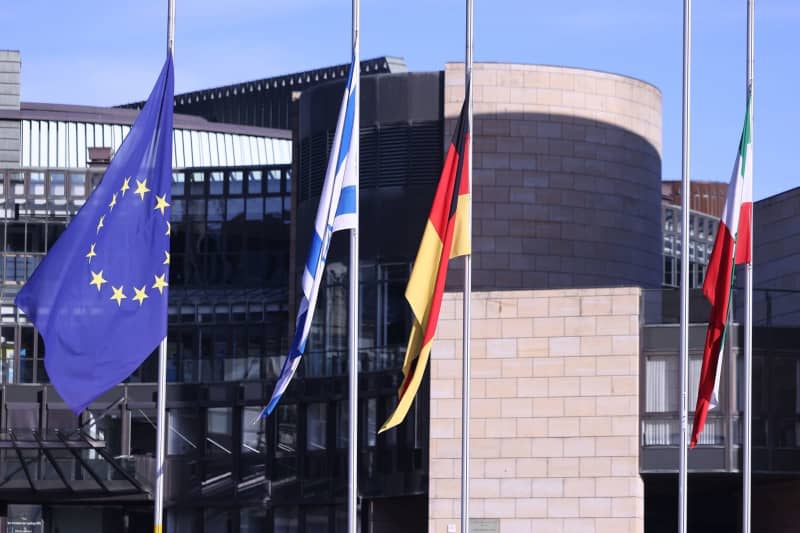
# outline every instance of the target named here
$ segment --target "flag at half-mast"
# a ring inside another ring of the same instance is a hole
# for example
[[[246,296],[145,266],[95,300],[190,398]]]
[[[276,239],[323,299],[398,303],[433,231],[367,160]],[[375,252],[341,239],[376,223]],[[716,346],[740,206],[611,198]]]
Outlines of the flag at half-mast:
[[[717,407],[722,357],[730,311],[730,303],[734,280],[734,267],[738,264],[750,263],[752,250],[752,190],[753,160],[751,128],[752,104],[748,96],[747,109],[737,157],[728,189],[726,202],[707,269],[703,290],[712,307],[705,342],[690,446],[694,447],[704,426],[709,409]]]
[[[358,132],[354,130],[354,120],[358,111],[359,85],[358,65],[351,61],[349,75],[341,105],[315,222],[315,228],[302,280],[303,297],[299,306],[292,343],[269,402],[259,416],[267,416],[273,411],[287,388],[299,365],[307,343],[332,234],[336,231],[356,228],[358,224],[357,202],[358,186],[357,155]]]
[[[170,255],[170,209],[172,176],[173,70],[172,57],[170,53],[150,96],[98,185],[16,297],[16,303],[36,326],[44,339],[46,372],[63,400],[78,414],[104,392],[125,379],[150,355],[167,333],[167,304]]]
[[[403,379],[398,391],[398,403],[395,410],[379,431],[385,431],[401,423],[404,419],[413,402],[425,371],[430,354],[439,316],[447,273],[449,259],[471,254],[471,241],[469,233],[469,219],[471,211],[468,177],[468,148],[472,138],[468,130],[467,105],[470,97],[467,93],[446,157],[422,239],[405,293],[413,315],[412,329],[406,350],[403,368]]]

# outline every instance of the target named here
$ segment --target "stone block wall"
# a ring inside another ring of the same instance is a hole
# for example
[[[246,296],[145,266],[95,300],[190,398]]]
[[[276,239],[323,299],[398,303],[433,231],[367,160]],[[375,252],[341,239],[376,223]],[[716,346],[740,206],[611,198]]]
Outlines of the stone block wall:
[[[18,51],[6,51],[0,50],[0,110],[9,110],[20,111],[20,55]],[[20,163],[20,122],[16,120],[0,120],[0,168],[11,168],[18,167]]]
[[[643,531],[643,484],[638,469],[640,288],[613,288],[473,293],[471,408],[471,518],[498,519],[501,533],[577,532],[598,533],[638,533]],[[461,431],[461,293],[447,293],[431,358],[429,532],[447,533],[452,524],[459,532]]]
[[[474,101],[473,286],[483,290],[615,286],[661,287],[662,257],[660,241],[652,237],[661,233],[661,94],[652,84],[616,74],[562,67],[493,63],[475,63],[473,78]],[[445,143],[449,142],[464,96],[464,64],[452,62],[445,67]],[[453,281],[448,287],[456,291],[460,286]]]

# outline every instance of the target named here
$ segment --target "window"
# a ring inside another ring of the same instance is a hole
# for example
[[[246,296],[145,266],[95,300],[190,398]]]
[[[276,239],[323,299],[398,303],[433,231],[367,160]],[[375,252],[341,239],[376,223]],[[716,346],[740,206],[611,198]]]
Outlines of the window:
[[[194,409],[170,409],[168,413],[169,425],[169,431],[167,437],[167,453],[170,455],[182,455],[190,453],[198,449],[200,430],[200,419],[198,411]]]
[[[201,196],[204,194],[205,182],[205,176],[203,172],[193,172],[190,176],[189,190],[189,194],[196,196]]]
[[[273,170],[268,172],[267,191],[269,193],[281,193],[281,171],[277,170]]]
[[[219,195],[223,194],[223,172],[210,172],[209,175],[209,195]]]
[[[70,195],[73,197],[78,197],[82,198],[86,196],[86,176],[83,174],[70,174]]]
[[[226,454],[230,456],[232,447],[231,443],[232,423],[232,408],[228,407],[207,408],[206,445],[206,452],[212,454]]]
[[[266,419],[263,417],[258,417],[261,411],[261,407],[245,407],[242,412],[242,453],[264,453],[266,450]]]
[[[262,171],[255,170],[248,172],[248,193],[251,195],[257,195],[262,193]]]
[[[297,436],[297,405],[279,405],[277,409],[277,441],[275,451],[275,455],[278,457],[294,454],[296,452]]]
[[[329,519],[329,512],[327,507],[319,506],[321,507],[310,507],[306,512],[306,533],[328,533],[329,529],[328,525]]]
[[[45,197],[45,177],[44,173],[40,172],[31,172],[29,177],[30,181],[30,190],[31,194],[35,197]]]
[[[670,356],[664,357],[649,357],[646,362],[646,400],[645,413],[678,411],[678,358]]]
[[[243,192],[243,173],[240,171],[229,172],[228,183],[229,188],[227,193],[231,194],[236,195],[241,195]]]
[[[367,411],[366,416],[365,433],[366,445],[369,447],[375,447],[376,443],[377,429],[377,398],[370,398],[367,402],[366,409]]]
[[[308,404],[306,419],[306,449],[310,451],[323,450],[327,449],[327,405],[323,403]]]
[[[263,507],[246,507],[240,509],[240,533],[261,533],[267,529],[267,510]]]
[[[296,507],[282,507],[276,507],[274,511],[274,533],[297,533],[299,530],[298,512]]]

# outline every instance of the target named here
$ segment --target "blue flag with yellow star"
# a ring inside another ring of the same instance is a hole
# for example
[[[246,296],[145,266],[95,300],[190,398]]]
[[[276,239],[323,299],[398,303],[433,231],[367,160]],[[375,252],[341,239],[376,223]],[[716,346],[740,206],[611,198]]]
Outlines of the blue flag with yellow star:
[[[65,402],[78,414],[104,392],[125,379],[148,357],[166,335],[169,259],[173,100],[173,61],[169,56],[145,105],[99,184],[17,296],[16,302],[38,329],[45,342],[45,365],[49,378]]]

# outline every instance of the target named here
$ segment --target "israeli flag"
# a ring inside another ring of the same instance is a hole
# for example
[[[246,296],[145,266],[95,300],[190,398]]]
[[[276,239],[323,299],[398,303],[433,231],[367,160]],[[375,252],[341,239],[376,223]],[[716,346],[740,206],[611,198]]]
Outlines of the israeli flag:
[[[354,130],[354,123],[358,109],[358,76],[354,70],[359,66],[351,63],[348,80],[339,114],[315,223],[315,230],[310,247],[302,282],[303,298],[299,306],[295,332],[291,346],[269,403],[261,412],[261,416],[267,416],[272,412],[287,388],[301,360],[309,334],[332,234],[336,231],[356,228],[358,224],[357,201],[358,187],[358,132]]]

